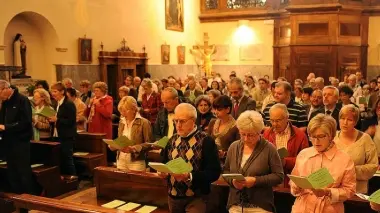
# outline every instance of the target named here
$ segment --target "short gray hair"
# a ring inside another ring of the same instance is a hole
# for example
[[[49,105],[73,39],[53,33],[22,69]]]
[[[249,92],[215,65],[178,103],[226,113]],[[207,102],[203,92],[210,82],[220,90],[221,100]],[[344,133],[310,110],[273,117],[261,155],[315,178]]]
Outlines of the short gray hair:
[[[252,131],[258,133],[259,135],[264,128],[264,125],[263,118],[261,114],[255,111],[251,110],[250,110],[242,113],[238,118],[236,122],[237,128],[240,130]]]
[[[178,98],[178,93],[176,89],[172,87],[167,87],[161,92],[163,93],[164,92],[168,92],[172,94],[172,98],[175,99],[173,98]]]
[[[229,83],[230,87],[233,83],[234,84],[238,85],[241,89],[244,89],[243,82],[240,78],[236,77],[235,77],[231,79]]]
[[[336,97],[339,97],[339,89],[331,85],[327,85],[329,86],[325,86],[323,89],[323,91],[327,89],[333,89]]]
[[[68,78],[64,78],[62,81],[63,84],[66,84],[67,82],[73,84],[73,83],[72,79]]]
[[[209,90],[207,93],[207,94],[211,94],[214,98],[216,98],[220,96],[221,96],[221,92],[218,90],[212,89],[213,90]]]
[[[196,108],[192,105],[187,103],[182,103],[178,105],[175,109],[174,113],[176,114],[178,111],[183,109],[189,116],[195,120],[197,119],[197,112]]]
[[[357,80],[357,76],[354,74],[350,74],[352,75],[349,75],[348,79],[353,79]]]
[[[10,83],[8,81],[4,80],[0,80],[0,89],[5,89],[10,88]]]
[[[320,82],[324,83],[324,79],[321,77],[317,77],[315,80],[315,82]]]
[[[143,79],[142,85],[143,84],[145,84],[148,88],[152,88],[153,87],[153,83],[152,80],[151,80],[147,78]]]
[[[278,104],[273,105],[269,110],[270,115],[272,111],[277,109],[281,109],[285,115],[287,119],[288,117],[289,119],[289,113],[286,105],[281,103],[276,103]]]
[[[198,105],[199,105],[201,101],[205,101],[211,108],[211,103],[210,98],[206,95],[202,95],[198,96],[195,100],[194,105],[196,107],[198,107]]]

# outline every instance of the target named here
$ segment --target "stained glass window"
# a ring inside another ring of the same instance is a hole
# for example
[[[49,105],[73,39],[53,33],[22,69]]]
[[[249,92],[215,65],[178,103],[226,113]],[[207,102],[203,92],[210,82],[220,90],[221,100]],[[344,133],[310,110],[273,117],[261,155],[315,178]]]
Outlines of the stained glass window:
[[[248,8],[261,7],[265,5],[266,1],[267,0],[227,0],[227,8],[232,9]]]
[[[206,9],[217,9],[218,7],[218,0],[206,0],[205,3]]]

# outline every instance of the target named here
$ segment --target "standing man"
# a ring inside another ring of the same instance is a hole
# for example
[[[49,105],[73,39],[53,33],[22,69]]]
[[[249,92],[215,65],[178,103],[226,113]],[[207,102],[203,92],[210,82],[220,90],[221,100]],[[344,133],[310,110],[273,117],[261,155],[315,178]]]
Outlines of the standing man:
[[[289,120],[292,124],[293,125],[303,130],[304,131],[306,131],[306,127],[308,122],[307,118],[306,111],[303,106],[295,102],[295,100],[291,98],[291,88],[292,90],[290,83],[288,82],[282,81],[284,82],[279,82],[275,85],[275,89],[274,96],[275,102],[269,103],[263,111],[263,113],[265,117],[266,125],[270,126],[270,116],[269,111],[271,107],[277,103],[281,103],[286,105],[289,113]]]
[[[174,117],[174,121],[177,131],[170,139],[164,151],[164,163],[180,157],[192,165],[193,169],[190,173],[180,174],[162,174],[162,176],[166,176],[168,180],[168,198],[169,212],[174,213],[184,212],[191,213],[202,213],[206,212],[206,203],[204,197],[210,193],[210,189],[211,183],[217,180],[221,173],[221,168],[216,145],[214,139],[199,128],[195,124],[197,117],[197,111],[191,104],[183,103],[176,107]]]
[[[372,93],[369,99],[368,107],[369,107],[374,110],[375,108],[376,110],[376,104],[378,100],[380,97],[380,75],[378,76],[377,77],[377,91],[375,90],[376,91]]]
[[[229,92],[231,97],[233,101],[233,108],[231,114],[234,118],[236,120],[242,112],[246,111],[247,110],[255,110],[256,108],[256,102],[247,96],[244,95],[244,88],[242,80],[238,78],[234,78],[230,80],[229,87]]]
[[[314,90],[310,98],[311,104],[310,106],[309,104],[307,109],[306,109],[308,117],[309,122],[311,118],[311,114],[316,111],[322,108],[323,106],[323,95],[322,90],[316,89],[318,90]]]
[[[203,92],[197,89],[196,86],[196,82],[193,80],[189,80],[188,85],[188,89],[185,91],[184,96],[189,99],[191,103],[194,103],[195,99],[199,96],[203,94]]]
[[[269,89],[268,91],[269,81],[265,78],[260,78],[259,81],[259,88],[255,90],[254,91],[252,95],[252,99],[256,102],[256,111],[261,111],[263,104],[263,102],[267,96],[271,93]]]
[[[323,101],[324,107],[322,107],[318,110],[313,112],[310,116],[310,120],[318,114],[322,113],[323,114],[332,116],[335,120],[337,125],[337,129],[340,130],[339,121],[339,113],[341,108],[341,104],[337,104],[339,97],[339,91],[336,87],[330,86],[326,86],[323,90]]]
[[[164,107],[158,112],[156,122],[154,125],[154,135],[157,140],[163,138],[161,137],[167,136],[168,138],[172,137],[175,132],[176,132],[173,119],[174,119],[174,111],[175,109],[179,104],[180,103],[177,91],[175,88],[171,87],[166,87],[161,93],[161,100]]]
[[[1,146],[0,150],[4,151],[7,163],[7,179],[10,185],[11,192],[19,194],[23,193],[36,194],[35,187],[32,177],[30,150],[30,140],[33,136],[32,121],[32,112],[30,102],[27,97],[19,94],[18,89],[10,86],[9,82],[0,79],[0,100],[3,102],[0,110],[0,132],[1,138],[0,142]]]

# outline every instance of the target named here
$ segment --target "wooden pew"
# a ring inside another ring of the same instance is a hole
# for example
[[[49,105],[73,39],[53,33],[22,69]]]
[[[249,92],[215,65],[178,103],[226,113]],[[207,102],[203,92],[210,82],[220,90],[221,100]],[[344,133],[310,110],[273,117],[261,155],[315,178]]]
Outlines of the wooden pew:
[[[166,179],[160,177],[155,173],[138,172],[130,171],[125,171],[109,167],[96,167],[94,174],[94,181],[98,198],[109,199],[116,199],[148,205],[158,206],[160,212],[168,212],[167,195],[167,184]]]
[[[95,167],[102,166],[107,166],[107,147],[103,140],[106,134],[100,133],[94,133],[80,132],[77,136],[74,148],[74,152],[88,152],[88,155],[80,156],[75,156],[74,154],[74,159],[79,175],[93,176],[93,171]]]
[[[42,188],[44,196],[50,197],[54,197],[59,195],[76,189],[78,185],[78,180],[72,180],[68,181],[63,179],[62,181],[59,167],[60,149],[60,143],[54,142],[41,141],[37,142],[32,140],[31,145],[31,164],[43,164],[43,165],[32,169],[33,174],[37,182]],[[0,184],[2,184],[2,188],[7,189],[8,184],[6,180],[6,173],[7,165],[0,165],[0,177],[4,177],[0,179]]]
[[[20,195],[16,195],[11,198],[16,208],[17,209],[22,208],[32,210],[37,210],[52,213],[117,213],[124,212],[126,211],[121,211],[114,209],[109,209],[94,205],[83,204],[71,202],[64,201],[55,199],[47,198],[25,194]]]

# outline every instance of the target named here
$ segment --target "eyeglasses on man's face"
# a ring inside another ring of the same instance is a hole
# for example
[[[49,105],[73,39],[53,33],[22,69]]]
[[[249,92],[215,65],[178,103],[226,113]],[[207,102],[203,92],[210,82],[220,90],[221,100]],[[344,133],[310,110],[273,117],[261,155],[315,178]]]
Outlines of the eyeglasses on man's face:
[[[188,119],[175,119],[173,120],[174,124],[178,125],[182,125],[181,126],[185,124],[190,120],[192,119],[190,118]]]

